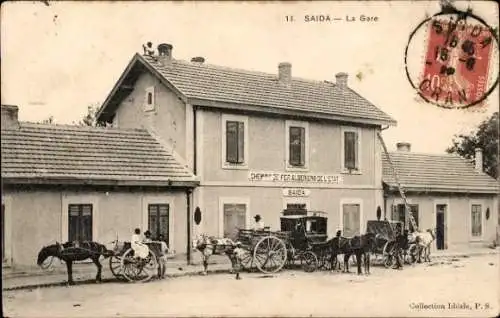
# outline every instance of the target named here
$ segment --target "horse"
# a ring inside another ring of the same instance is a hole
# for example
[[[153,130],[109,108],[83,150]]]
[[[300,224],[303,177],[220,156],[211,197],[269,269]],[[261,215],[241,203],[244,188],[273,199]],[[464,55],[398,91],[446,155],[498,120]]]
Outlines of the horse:
[[[413,239],[416,244],[417,244],[418,250],[417,254],[418,256],[418,263],[422,262],[421,258],[424,257],[424,262],[426,261],[430,262],[430,251],[432,242],[436,239],[435,229],[428,229],[424,232],[414,232],[413,235]]]
[[[74,261],[80,261],[88,259],[91,259],[98,269],[96,277],[96,282],[101,282],[102,265],[100,263],[99,258],[103,256],[107,258],[113,255],[113,251],[108,250],[103,244],[91,241],[84,241],[82,242],[67,242],[63,244],[58,243],[46,246],[43,247],[38,254],[37,265],[41,267],[45,260],[49,257],[56,257],[65,262],[67,267],[68,281],[68,285],[74,285],[72,273],[72,266]]]
[[[344,268],[343,272],[349,272],[349,267],[348,263],[351,256],[354,254],[356,258],[358,272],[358,276],[362,274],[361,263],[363,258],[364,269],[366,274],[370,274],[370,262],[371,252],[374,250],[376,242],[376,235],[372,233],[368,233],[361,235],[357,235],[351,238],[341,237],[341,231],[337,231],[336,236],[330,240],[331,244],[332,260],[340,254],[344,254]]]
[[[244,255],[244,251],[241,247],[241,242],[235,242],[228,238],[218,238],[204,234],[202,234],[195,240],[194,245],[195,247],[202,255],[203,264],[204,268],[203,275],[207,275],[208,264],[208,260],[211,255],[226,255],[230,259],[232,267],[232,271],[236,272],[236,279],[240,279],[241,260]]]

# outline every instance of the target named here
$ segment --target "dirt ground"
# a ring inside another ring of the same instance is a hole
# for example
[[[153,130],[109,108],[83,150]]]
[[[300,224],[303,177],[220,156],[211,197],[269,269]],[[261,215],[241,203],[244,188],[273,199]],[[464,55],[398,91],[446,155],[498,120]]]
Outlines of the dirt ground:
[[[235,280],[232,274],[219,274],[174,278],[142,284],[112,283],[36,289],[3,292],[4,316],[13,317],[68,317],[193,316],[338,316],[412,316],[441,317],[446,316],[493,317],[499,313],[499,267],[498,254],[465,258],[438,259],[430,263],[407,266],[402,271],[373,266],[371,276],[324,272],[306,273],[299,271],[284,271],[272,276],[245,273],[242,280]]]

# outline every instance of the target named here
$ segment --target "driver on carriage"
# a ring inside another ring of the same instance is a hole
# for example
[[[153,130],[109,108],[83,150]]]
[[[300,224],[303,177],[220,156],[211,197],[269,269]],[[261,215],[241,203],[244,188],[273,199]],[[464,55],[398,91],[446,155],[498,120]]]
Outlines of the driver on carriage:
[[[149,253],[149,249],[147,245],[143,243],[141,236],[141,230],[138,228],[136,228],[133,235],[132,234],[131,242],[131,246],[134,251],[134,253],[135,257],[140,258],[145,258],[147,257]]]
[[[263,231],[265,228],[264,222],[262,220],[261,216],[258,214],[254,216],[255,223],[253,227],[253,230],[258,231]]]

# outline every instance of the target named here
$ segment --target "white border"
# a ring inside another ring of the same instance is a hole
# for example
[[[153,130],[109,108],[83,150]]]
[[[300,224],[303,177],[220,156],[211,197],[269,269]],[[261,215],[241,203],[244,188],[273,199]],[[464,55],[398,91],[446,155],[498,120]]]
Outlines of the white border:
[[[168,248],[169,246],[168,254],[175,254],[175,250],[174,239],[175,234],[174,229],[175,229],[174,222],[175,221],[174,214],[175,209],[174,200],[174,196],[162,195],[148,195],[142,197],[142,212],[141,225],[140,227],[143,232],[149,228],[148,219],[148,204],[169,204],[169,237]]]
[[[352,171],[351,174],[362,174],[362,146],[361,148],[362,142],[362,129],[357,127],[342,126],[341,129],[341,173],[345,173],[349,174],[349,172],[345,167],[344,165],[345,161],[345,145],[344,147],[345,139],[345,132],[355,132],[358,134],[357,155],[357,160],[358,170],[356,171]]]
[[[309,123],[304,121],[298,121],[286,120],[285,123],[285,171],[309,171],[309,152],[310,145],[309,138]],[[304,167],[299,167],[293,166],[289,164],[290,149],[289,146],[289,134],[290,136],[289,130],[291,126],[296,127],[301,127],[305,129],[305,150]]]
[[[359,235],[365,232],[363,206],[363,200],[360,198],[343,198],[340,200],[339,207],[339,229],[341,229],[343,236],[343,227],[344,223],[343,216],[343,205],[346,204],[359,204],[360,208],[360,231]]]
[[[451,207],[450,203],[448,199],[437,199],[433,200],[433,210],[433,216],[432,214],[433,219],[432,224],[436,234],[437,228],[437,205],[446,205],[445,216],[445,233],[444,237],[445,241],[445,250],[450,249],[451,235],[450,237],[451,221],[451,215],[450,211]],[[433,243],[433,248],[437,251],[437,236],[434,245]],[[425,228],[419,227],[420,231],[425,231]]]
[[[468,211],[467,216],[468,231],[469,241],[473,242],[484,241],[485,229],[485,205],[482,201],[478,200],[469,200],[469,207]],[[471,215],[472,211],[472,205],[480,205],[481,207],[481,236],[472,236],[472,219]],[[490,212],[491,214],[491,210],[490,208]]]
[[[246,204],[245,217],[245,229],[249,228],[250,222],[250,201],[249,197],[219,197],[219,213],[218,232],[218,236],[223,238],[224,232],[224,204]]]
[[[221,155],[222,169],[232,169],[241,170],[248,169],[249,155],[249,144],[248,121],[248,116],[234,115],[226,114],[222,114],[221,121],[221,138],[222,142],[221,147]],[[238,164],[230,163],[226,161],[226,153],[227,149],[226,140],[226,121],[236,121],[244,123],[244,161],[242,164]]]
[[[62,198],[61,221],[61,242],[68,242],[69,214],[69,204],[92,204],[92,240],[98,243],[99,239],[99,232],[98,232],[100,220],[99,207],[99,199],[98,195],[75,195],[63,194]]]
[[[5,249],[4,252],[4,259],[2,259],[2,266],[8,267],[12,265],[12,218],[11,220],[12,214],[12,197],[9,195],[2,195],[2,204],[4,204],[4,222],[3,226],[4,231],[4,241],[5,239],[4,245]]]

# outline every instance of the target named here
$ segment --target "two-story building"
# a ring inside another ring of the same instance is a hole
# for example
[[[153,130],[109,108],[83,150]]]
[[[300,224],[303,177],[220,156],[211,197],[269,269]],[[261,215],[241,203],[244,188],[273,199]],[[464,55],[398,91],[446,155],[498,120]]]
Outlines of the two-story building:
[[[213,235],[233,236],[237,228],[249,228],[252,224],[254,215],[259,214],[271,229],[279,229],[279,217],[285,207],[300,207],[327,212],[328,217],[328,232],[331,236],[338,227],[347,235],[363,232],[367,219],[375,219],[377,207],[383,207],[382,170],[381,150],[376,135],[385,125],[396,125],[394,120],[348,86],[348,74],[336,73],[335,82],[310,80],[293,77],[291,63],[280,63],[275,74],[269,74],[206,64],[201,56],[188,61],[173,59],[173,45],[160,44],[157,56],[135,54],[101,107],[98,118],[121,128],[134,128],[147,129],[199,178],[200,184],[194,191],[194,204],[201,212],[201,222],[194,226],[194,234],[204,232]]]

